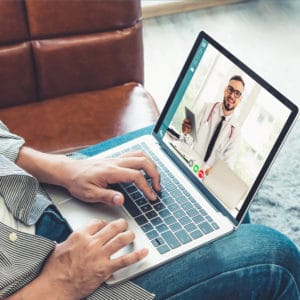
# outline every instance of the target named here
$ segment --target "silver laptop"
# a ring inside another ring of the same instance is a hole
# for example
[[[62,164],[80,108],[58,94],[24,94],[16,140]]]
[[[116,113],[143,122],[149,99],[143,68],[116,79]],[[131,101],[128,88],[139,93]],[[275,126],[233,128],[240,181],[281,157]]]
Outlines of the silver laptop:
[[[134,139],[117,147],[99,154],[100,157],[117,156],[124,152],[140,149],[149,154],[155,161],[161,174],[161,183],[162,189],[157,201],[150,203],[137,188],[134,184],[122,183],[113,187],[126,194],[125,207],[112,207],[102,204],[87,204],[71,197],[66,191],[54,186],[46,187],[49,195],[70,224],[75,229],[87,223],[91,218],[102,218],[109,220],[124,218],[128,220],[129,226],[136,234],[136,239],[132,244],[117,253],[116,256],[143,247],[149,248],[149,255],[140,262],[118,271],[106,283],[114,284],[131,278],[167,262],[196,248],[229,234],[238,228],[244,217],[271,164],[298,115],[298,108],[291,102],[204,32],[200,32],[156,125],[151,134]],[[210,173],[205,175],[202,162],[191,144],[186,144],[182,137],[181,125],[185,115],[185,106],[189,107],[195,115],[195,122],[203,104],[207,102],[222,101],[225,88],[233,74],[242,76],[246,84],[243,99],[235,113],[240,125],[241,141],[230,164],[220,159],[213,165]],[[173,128],[177,134],[168,135],[168,128]],[[147,179],[151,186],[151,179]]]

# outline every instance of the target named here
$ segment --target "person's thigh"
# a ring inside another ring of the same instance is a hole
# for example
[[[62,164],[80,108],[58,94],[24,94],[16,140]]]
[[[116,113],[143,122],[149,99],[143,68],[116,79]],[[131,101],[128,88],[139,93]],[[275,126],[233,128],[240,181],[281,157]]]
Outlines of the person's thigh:
[[[300,275],[300,259],[299,250],[288,238],[276,231],[260,225],[243,224],[235,232],[223,238],[191,252],[160,267],[139,276],[132,281],[151,292],[155,293],[158,299],[234,299],[298,299],[299,295]]]

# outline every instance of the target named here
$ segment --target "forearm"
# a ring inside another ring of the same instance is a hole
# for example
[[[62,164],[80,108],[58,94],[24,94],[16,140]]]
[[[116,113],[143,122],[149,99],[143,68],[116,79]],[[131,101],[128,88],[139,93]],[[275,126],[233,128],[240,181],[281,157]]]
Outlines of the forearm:
[[[41,182],[59,185],[66,186],[67,174],[67,166],[72,162],[69,158],[64,155],[52,154],[43,153],[27,147],[22,147],[17,158],[16,163],[18,165],[29,173],[35,177]]]

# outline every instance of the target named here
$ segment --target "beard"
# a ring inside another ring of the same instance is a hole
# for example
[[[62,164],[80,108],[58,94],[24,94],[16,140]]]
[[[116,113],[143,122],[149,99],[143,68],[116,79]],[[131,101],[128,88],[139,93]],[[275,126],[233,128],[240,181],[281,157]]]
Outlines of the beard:
[[[224,107],[226,110],[227,111],[233,111],[235,107],[233,106],[230,107],[226,102],[225,96],[223,99],[223,103]]]

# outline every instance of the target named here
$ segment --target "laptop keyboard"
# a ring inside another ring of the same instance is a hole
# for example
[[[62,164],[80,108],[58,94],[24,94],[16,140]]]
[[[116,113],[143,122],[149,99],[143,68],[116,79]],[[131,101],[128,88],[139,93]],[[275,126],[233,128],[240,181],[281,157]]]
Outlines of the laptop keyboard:
[[[127,194],[124,205],[127,210],[146,234],[159,253],[163,254],[167,252],[213,231],[219,228],[219,227],[206,212],[200,204],[195,201],[188,191],[184,187],[158,158],[144,142],[143,142],[120,152],[114,153],[113,157],[118,156],[124,152],[142,150],[150,156],[156,164],[161,176],[161,190],[157,195],[158,197],[156,201],[150,201],[144,197],[143,193],[133,183],[122,183],[114,187],[118,188],[121,187]],[[150,186],[151,184],[151,179],[144,175]]]

